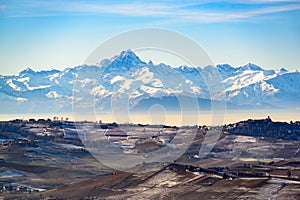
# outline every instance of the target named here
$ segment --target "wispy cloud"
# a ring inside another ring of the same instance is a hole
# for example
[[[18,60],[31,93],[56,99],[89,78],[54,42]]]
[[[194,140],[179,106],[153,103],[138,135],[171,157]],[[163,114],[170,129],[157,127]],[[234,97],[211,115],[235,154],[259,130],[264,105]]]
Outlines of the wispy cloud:
[[[158,17],[160,21],[162,20],[169,21],[201,23],[202,22],[222,22],[246,20],[263,15],[266,15],[276,13],[300,10],[300,0],[250,0],[246,1],[238,0],[228,0],[226,1],[214,0],[195,1],[166,1],[149,3],[145,1],[125,2],[103,2],[101,3],[93,1],[47,1],[39,0],[37,1],[23,1],[23,4],[10,4],[11,12],[8,12],[7,16],[38,16],[45,15],[49,16],[56,15],[70,15],[91,14],[95,15],[99,14],[117,15],[131,17],[147,17],[153,19]],[[244,9],[233,8],[229,9],[222,9],[222,4],[226,3],[246,5]],[[261,5],[259,6],[253,6],[248,9],[247,5]],[[211,4],[215,4],[211,10],[209,6]],[[216,4],[220,4],[218,9],[216,9]],[[1,5],[0,9],[4,8],[5,5]],[[19,8],[14,10],[14,7]]]
[[[6,6],[4,5],[0,5],[0,10],[4,10]]]
[[[205,3],[213,2],[215,3],[219,2],[226,3],[233,3],[250,4],[262,4],[279,3],[300,3],[300,0],[224,0],[226,1],[218,0],[213,0],[209,1],[209,0],[207,1],[205,0]],[[203,2],[202,0],[201,2]]]
[[[205,12],[207,11],[199,12],[187,12],[182,14],[182,18],[186,21],[195,22],[223,22],[238,21],[245,20],[256,17],[269,14],[283,12],[296,10],[300,10],[300,4],[292,4],[294,5],[282,6],[276,6],[257,9],[248,11],[232,12]]]

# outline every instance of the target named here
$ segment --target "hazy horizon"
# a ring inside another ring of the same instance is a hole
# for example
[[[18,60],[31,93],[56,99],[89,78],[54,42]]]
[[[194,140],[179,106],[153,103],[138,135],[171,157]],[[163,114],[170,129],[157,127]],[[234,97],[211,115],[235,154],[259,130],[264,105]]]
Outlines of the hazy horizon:
[[[6,121],[16,119],[20,119],[27,120],[31,118],[38,119],[53,119],[53,117],[58,117],[59,121],[63,117],[64,121],[67,117],[69,121],[84,121],[99,122],[100,119],[104,123],[109,123],[116,122],[122,124],[131,123],[135,124],[142,123],[140,124],[171,125],[177,125],[175,126],[186,125],[192,126],[196,124],[190,123],[181,123],[181,115],[173,113],[169,114],[165,117],[161,115],[151,113],[141,114],[134,113],[130,115],[131,121],[125,121],[129,116],[118,116],[117,120],[113,115],[109,114],[102,114],[104,115],[96,114],[77,114],[75,118],[73,113],[36,113],[28,114],[22,113],[24,114],[0,114],[1,121]],[[300,121],[300,117],[295,110],[231,110],[225,112],[225,115],[219,114],[214,115],[215,122],[211,120],[213,116],[210,111],[203,111],[198,115],[192,114],[188,115],[184,115],[185,121],[188,121],[193,118],[192,122],[197,118],[199,119],[197,125],[222,125],[226,124],[233,123],[250,119],[265,119],[269,116],[274,121],[286,122],[295,121]],[[218,122],[223,122],[221,124]]]

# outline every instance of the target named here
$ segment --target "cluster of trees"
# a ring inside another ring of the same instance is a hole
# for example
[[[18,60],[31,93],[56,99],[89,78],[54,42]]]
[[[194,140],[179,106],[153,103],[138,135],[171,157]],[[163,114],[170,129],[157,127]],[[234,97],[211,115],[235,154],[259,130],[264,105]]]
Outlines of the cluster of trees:
[[[285,139],[290,140],[288,139],[299,140],[300,138],[300,124],[296,123],[276,122],[274,122],[268,118],[267,119],[259,120],[249,120],[236,123],[235,126],[229,125],[228,124],[228,128],[226,127],[230,134],[244,135],[249,136],[268,137],[278,139]]]
[[[53,121],[60,121],[58,120],[64,121],[64,117],[60,117],[60,120],[59,117],[55,116],[53,118]],[[67,117],[66,116],[65,121],[68,121],[70,119]]]

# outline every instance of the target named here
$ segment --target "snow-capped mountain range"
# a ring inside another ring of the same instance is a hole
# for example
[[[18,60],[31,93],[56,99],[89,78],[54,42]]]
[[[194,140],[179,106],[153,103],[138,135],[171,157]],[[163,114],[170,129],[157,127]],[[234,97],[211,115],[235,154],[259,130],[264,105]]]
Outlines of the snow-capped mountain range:
[[[155,104],[162,104],[171,109],[179,106],[175,96],[193,96],[197,97],[200,107],[205,109],[210,106],[211,100],[218,102],[221,96],[225,95],[228,109],[253,108],[295,108],[300,109],[300,74],[299,70],[289,71],[283,68],[279,70],[266,70],[254,64],[249,64],[236,68],[227,64],[195,68],[186,66],[182,66],[174,68],[165,64],[154,65],[151,61],[147,63],[143,61],[129,49],[110,59],[106,59],[92,66],[83,65],[63,70],[35,71],[29,68],[11,76],[0,76],[0,109],[2,113],[37,113],[72,112],[72,103],[82,106],[84,111],[85,106],[92,106],[85,98],[93,99],[93,106],[100,111],[110,109],[112,99],[116,99],[121,94],[127,94],[130,109],[140,110]],[[207,84],[207,77],[213,77],[215,68],[219,71],[224,89],[212,95]]]

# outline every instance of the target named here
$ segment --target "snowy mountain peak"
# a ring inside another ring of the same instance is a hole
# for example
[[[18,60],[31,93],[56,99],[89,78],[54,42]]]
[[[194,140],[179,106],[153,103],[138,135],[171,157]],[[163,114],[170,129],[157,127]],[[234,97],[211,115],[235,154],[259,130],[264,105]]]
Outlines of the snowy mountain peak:
[[[232,65],[226,64],[221,64],[216,66],[218,70],[224,79],[229,77],[233,75],[238,69],[231,66]]]
[[[129,49],[125,51],[122,51],[119,55],[115,56],[110,60],[113,62],[128,62],[135,63],[142,62],[138,56],[132,51]]]
[[[194,73],[199,73],[199,69],[198,69],[194,67],[190,67],[186,65],[181,65],[183,66],[179,66],[178,68],[181,72]]]
[[[35,71],[28,67],[27,69],[26,67],[26,69],[19,72],[20,77],[22,75],[34,74],[35,72]]]
[[[229,71],[236,70],[235,68],[228,64],[220,64],[216,66],[218,69],[219,70],[225,71]]]
[[[101,66],[106,68],[106,73],[110,73],[112,72],[117,73],[124,72],[139,68],[145,65],[146,65],[146,63],[140,60],[140,59],[134,52],[130,50],[125,50],[127,51],[122,51],[119,55],[115,56],[114,57],[110,59],[106,59],[101,62]]]
[[[150,61],[149,59],[148,65],[153,66],[154,64],[151,59]]]
[[[129,50],[123,51],[120,54],[113,57],[109,59],[108,58],[103,60],[99,63],[96,64],[96,65],[101,67],[116,66],[125,66],[138,65],[142,64],[145,65],[146,63],[140,60],[140,59],[132,50],[128,49]]]
[[[183,65],[179,67],[181,70],[184,70],[188,68],[188,66],[187,65]]]
[[[284,68],[281,68],[280,71],[280,72],[284,73],[289,71]]]
[[[260,66],[250,63],[247,64],[238,68],[239,70],[243,71],[247,70],[256,71],[262,71],[263,70]]]
[[[132,58],[130,59],[134,58],[138,58],[139,59],[137,56],[132,50],[128,49],[129,50],[122,51],[118,57],[123,57]]]

